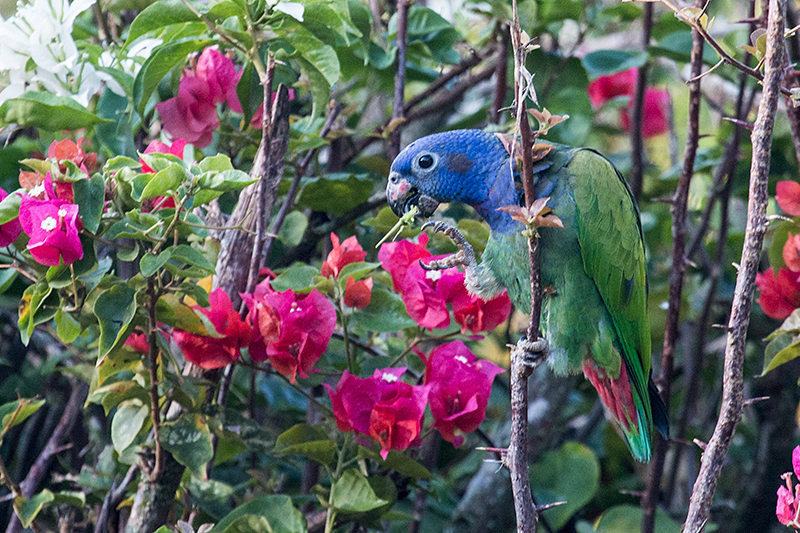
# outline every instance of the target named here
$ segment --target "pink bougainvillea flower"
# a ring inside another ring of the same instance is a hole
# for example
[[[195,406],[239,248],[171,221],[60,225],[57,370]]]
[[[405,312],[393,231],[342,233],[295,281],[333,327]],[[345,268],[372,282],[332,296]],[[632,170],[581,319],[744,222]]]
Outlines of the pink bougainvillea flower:
[[[409,266],[421,259],[429,257],[432,255],[426,248],[429,239],[427,234],[421,234],[418,238],[418,244],[406,239],[401,241],[384,243],[379,250],[378,257],[383,268],[391,274],[395,292],[401,292],[403,282]]]
[[[335,234],[331,233],[332,248],[321,268],[322,276],[338,278],[340,270],[348,264],[359,262],[363,261],[367,254],[360,245],[355,236],[351,236],[340,243],[339,237]]]
[[[350,307],[361,309],[369,305],[371,298],[371,294],[373,286],[373,279],[369,278],[355,282],[353,276],[349,276],[346,282],[344,298],[344,304]]]
[[[196,334],[177,329],[173,332],[173,337],[185,356],[191,363],[206,369],[212,369],[226,366],[239,358],[242,348],[249,345],[252,334],[251,328],[248,323],[242,320],[238,312],[234,310],[229,296],[221,289],[216,289],[209,294],[209,308],[194,307],[207,317],[220,337],[215,337]]]
[[[788,270],[795,272],[800,272],[800,235],[793,235],[789,232],[787,241],[784,246],[782,252],[784,262]]]
[[[638,75],[638,68],[633,68],[612,75],[602,76],[591,82],[588,88],[588,94],[593,107],[597,108],[614,98],[626,95],[629,99],[626,107],[620,109],[620,124],[626,131],[630,131],[630,112],[634,104],[633,99],[635,93]],[[642,136],[649,137],[666,132],[669,126],[668,122],[670,98],[668,91],[650,87],[645,89],[643,109]]]
[[[494,377],[504,370],[490,362],[483,360],[477,360],[475,355],[459,340],[436,347],[427,358],[421,352],[417,352],[426,364],[424,383],[430,385],[429,401],[434,421],[433,426],[442,434],[443,438],[458,447],[463,441],[461,434],[468,433],[476,430],[485,417],[485,413]]]
[[[337,426],[341,431],[350,431],[370,437],[381,446],[381,455],[385,461],[391,449],[402,450],[418,443],[430,386],[426,385],[413,386],[399,380],[407,368],[388,368],[375,370],[373,376],[363,379],[344,371],[335,391],[330,385],[324,384],[330,395]]]
[[[155,105],[160,115],[164,129],[176,138],[180,138],[201,148],[209,145],[213,137],[213,132],[219,125],[216,108],[209,84],[204,80],[195,76],[183,76],[180,82],[177,96]]]
[[[792,216],[800,216],[800,183],[793,181],[782,181],[777,183],[775,197],[778,204],[784,212]]]
[[[462,334],[468,330],[474,333],[493,331],[498,325],[506,321],[511,312],[512,306],[510,299],[505,291],[497,296],[489,300],[484,300],[476,296],[469,294],[464,284],[464,274],[458,276],[443,277],[439,282],[440,292],[445,295],[446,300],[452,305],[454,319],[461,327]],[[448,283],[451,287],[447,288]]]
[[[766,315],[776,319],[782,320],[788,317],[800,304],[800,276],[786,269],[781,268],[776,276],[772,267],[766,271],[756,275],[756,284],[760,290],[760,295],[757,301]]]
[[[1,225],[0,226],[0,247],[6,247],[13,243],[18,238],[22,231],[22,228],[18,217],[6,223]],[[6,198],[9,194],[0,187],[0,201]]]
[[[205,48],[198,58],[195,71],[195,75],[206,82],[209,88],[210,97],[215,104],[230,101],[231,97],[235,98],[235,88],[238,80],[241,74],[237,75],[235,67],[232,60],[228,57],[220,52],[217,46]]]
[[[786,484],[779,487],[777,494],[776,515],[781,524],[793,527],[797,529],[800,528],[800,484],[793,486],[792,477],[792,472],[787,472],[781,476],[784,480]],[[794,448],[792,455],[792,463],[795,476],[800,478],[800,445]]]
[[[314,290],[307,294],[295,294],[291,289],[281,293],[272,290],[267,280],[258,285],[253,294],[241,294],[249,309],[247,320],[255,329],[249,351],[251,358],[256,361],[262,361],[268,359],[277,372],[288,377],[293,384],[298,374],[304,379],[314,371],[313,367],[325,351],[335,328],[336,320],[336,312],[333,304],[318,291]]]
[[[143,354],[149,354],[149,342],[148,335],[144,333],[139,332],[135,332],[130,334],[124,343],[124,346],[127,346],[137,352]]]
[[[59,199],[47,200],[38,200],[24,195],[21,202],[19,221],[23,230],[30,238],[27,246],[34,259],[40,264],[50,266],[56,266],[60,264],[71,264],[83,257],[83,251],[79,236],[78,206]]]
[[[463,284],[463,275],[455,268],[438,271],[426,271],[416,261],[410,265],[404,278],[401,290],[401,296],[410,317],[422,327],[430,329],[442,329],[448,327],[450,323],[450,315],[447,305],[447,298],[448,292],[445,287],[449,288],[454,284],[450,279],[454,277]]]
[[[643,137],[648,138],[666,132],[669,126],[668,117],[670,102],[670,96],[668,91],[654,88],[647,88],[644,93],[643,112],[642,133]],[[620,110],[620,121],[622,126],[625,131],[630,131],[631,127],[630,116],[632,104],[627,107]]]
[[[596,108],[604,104],[611,99],[621,96],[631,96],[635,90],[638,76],[638,68],[632,68],[627,70],[610,75],[600,76],[589,84],[588,89],[588,93],[592,106]]]

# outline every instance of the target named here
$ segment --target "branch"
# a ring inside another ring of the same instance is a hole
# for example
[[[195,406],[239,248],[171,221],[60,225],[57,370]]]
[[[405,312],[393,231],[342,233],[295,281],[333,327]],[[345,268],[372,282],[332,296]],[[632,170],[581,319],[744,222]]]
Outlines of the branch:
[[[642,193],[644,164],[644,148],[642,132],[643,121],[644,97],[646,87],[648,64],[646,63],[639,68],[633,104],[631,111],[631,168],[628,180],[635,198],[639,198]],[[651,2],[644,5],[642,25],[642,45],[645,52],[649,46],[653,20],[653,6]]]
[[[490,114],[493,123],[498,124],[501,122],[502,114],[501,110],[504,106],[504,103],[507,96],[508,87],[507,80],[509,42],[510,38],[509,30],[507,22],[500,24],[496,54],[495,73],[495,83],[494,92]]]
[[[397,27],[396,31],[397,63],[394,84],[394,95],[392,120],[390,124],[394,126],[390,134],[389,151],[389,160],[394,160],[400,151],[402,124],[404,120],[404,98],[406,74],[407,40],[408,18],[409,0],[397,0]]]
[[[691,55],[691,83],[690,88],[688,128],[683,166],[676,191],[671,207],[673,217],[672,228],[673,247],[669,291],[669,304],[662,355],[659,383],[664,404],[669,409],[675,347],[678,335],[678,327],[686,262],[685,252],[687,204],[688,196],[699,140],[699,116],[701,101],[701,81],[698,77],[702,70],[702,61],[704,42],[700,33],[695,30],[692,34],[693,45]],[[655,526],[655,514],[668,444],[660,435],[656,435],[655,453],[649,470],[645,495],[642,502],[643,512],[642,533],[653,533]],[[703,0],[696,0],[695,7],[703,7]]]
[[[743,410],[743,369],[745,342],[760,255],[766,230],[766,207],[768,199],[768,182],[772,136],[784,70],[784,39],[786,0],[770,0],[767,34],[767,46],[765,66],[764,89],[751,139],[753,148],[746,233],[728,328],[723,377],[723,394],[722,405],[715,429],[703,453],[700,470],[694,486],[684,532],[700,533],[707,522],[713,497],[725,458]]]

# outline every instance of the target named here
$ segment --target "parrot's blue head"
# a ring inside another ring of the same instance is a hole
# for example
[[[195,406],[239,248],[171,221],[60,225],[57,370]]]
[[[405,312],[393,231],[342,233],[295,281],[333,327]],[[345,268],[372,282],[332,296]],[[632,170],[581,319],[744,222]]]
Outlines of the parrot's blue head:
[[[492,194],[502,167],[508,161],[509,155],[498,135],[477,130],[456,130],[423,137],[411,143],[398,155],[392,164],[387,187],[388,204],[397,215],[401,216],[413,206],[417,206],[421,215],[428,218],[442,202],[458,201],[477,207],[487,202]]]

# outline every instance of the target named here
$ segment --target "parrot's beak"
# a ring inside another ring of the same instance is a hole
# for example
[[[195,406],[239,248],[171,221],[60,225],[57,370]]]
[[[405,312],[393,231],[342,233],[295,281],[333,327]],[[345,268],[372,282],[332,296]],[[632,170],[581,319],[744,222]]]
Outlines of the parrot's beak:
[[[417,206],[420,214],[424,217],[428,217],[432,215],[440,203],[435,199],[422,193],[400,174],[396,172],[390,172],[387,188],[387,200],[389,205],[395,214],[401,217],[410,210],[412,206]]]

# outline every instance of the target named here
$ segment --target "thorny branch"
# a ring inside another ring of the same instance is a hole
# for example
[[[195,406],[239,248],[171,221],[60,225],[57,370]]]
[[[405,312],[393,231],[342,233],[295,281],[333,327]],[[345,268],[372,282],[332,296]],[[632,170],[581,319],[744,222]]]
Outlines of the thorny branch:
[[[772,135],[784,71],[784,36],[787,0],[770,0],[769,9],[765,63],[764,88],[753,132],[751,136],[753,149],[746,230],[744,243],[727,332],[723,377],[723,395],[721,408],[715,429],[703,453],[700,470],[694,485],[684,532],[700,533],[708,520],[713,497],[725,458],[743,410],[743,370],[745,339],[749,321],[756,276],[766,228],[766,207],[768,199],[768,182]]]

